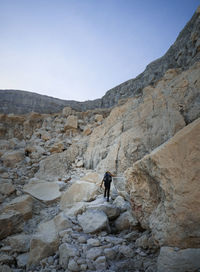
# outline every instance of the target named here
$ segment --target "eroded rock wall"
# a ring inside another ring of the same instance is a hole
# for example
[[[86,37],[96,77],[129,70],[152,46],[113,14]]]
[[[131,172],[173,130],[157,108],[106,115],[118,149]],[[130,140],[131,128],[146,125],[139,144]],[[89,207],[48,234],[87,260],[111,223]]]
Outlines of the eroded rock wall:
[[[169,139],[187,124],[191,122],[200,116],[200,63],[196,62],[189,70],[182,72],[178,69],[171,69],[167,71],[162,79],[158,81],[155,87],[149,86],[143,89],[143,96],[138,98],[130,98],[124,105],[116,107],[112,110],[110,114],[101,125],[95,128],[90,136],[86,152],[84,155],[85,161],[85,165],[89,168],[96,168],[102,173],[107,169],[114,171],[122,172],[133,163],[152,151],[157,147]]]
[[[160,146],[151,153],[135,163],[133,166],[126,171],[127,182],[127,186],[132,204],[133,210],[142,226],[146,229],[151,229],[155,239],[161,245],[174,246],[182,248],[200,248],[200,191],[199,187],[200,173],[200,148],[199,144],[200,140],[200,119],[197,119],[189,125],[185,127],[167,142]]]

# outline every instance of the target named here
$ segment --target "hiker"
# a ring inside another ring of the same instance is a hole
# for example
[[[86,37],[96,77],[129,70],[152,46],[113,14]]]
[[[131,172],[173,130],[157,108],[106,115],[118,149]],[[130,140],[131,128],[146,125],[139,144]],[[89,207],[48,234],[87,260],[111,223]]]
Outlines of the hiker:
[[[107,202],[109,202],[109,198],[110,188],[112,180],[112,176],[113,177],[116,175],[109,173],[111,172],[107,171],[106,172],[104,175],[104,177],[101,183],[100,187],[102,188],[102,185],[104,181],[104,186],[105,188],[104,193],[104,197],[107,197]]]

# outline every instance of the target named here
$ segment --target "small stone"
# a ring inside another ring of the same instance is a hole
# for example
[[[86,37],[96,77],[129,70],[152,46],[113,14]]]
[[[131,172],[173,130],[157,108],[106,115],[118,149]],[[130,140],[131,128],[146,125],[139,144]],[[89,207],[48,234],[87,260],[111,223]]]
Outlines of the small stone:
[[[80,269],[81,267],[81,271],[87,271],[88,266],[86,265],[88,264],[81,264]]]
[[[99,257],[95,260],[94,264],[97,270],[105,270],[106,268],[106,260],[105,256],[101,256]]]
[[[123,245],[119,247],[119,252],[124,255],[124,256],[128,258],[132,258],[134,256],[134,252],[133,251],[129,246]]]
[[[112,248],[105,248],[104,251],[104,253],[107,259],[112,260],[114,260],[116,256],[116,251]]]
[[[87,240],[88,247],[89,246],[99,246],[100,245],[100,241],[97,239],[91,238]]]
[[[2,254],[1,256],[0,254],[0,263],[3,264],[12,264],[14,262],[14,258],[13,257],[6,254]]]
[[[80,237],[79,235],[78,242],[81,243],[86,243],[87,241],[86,237],[82,235]]]
[[[19,255],[17,258],[17,264],[19,268],[22,268],[26,266],[28,262],[29,254],[27,253],[26,253]]]
[[[80,268],[76,261],[74,259],[70,259],[69,261],[68,268],[70,271],[75,271],[73,272],[80,271]]]
[[[92,260],[94,260],[102,254],[102,249],[98,248],[92,248],[88,250],[86,254],[87,259]]]

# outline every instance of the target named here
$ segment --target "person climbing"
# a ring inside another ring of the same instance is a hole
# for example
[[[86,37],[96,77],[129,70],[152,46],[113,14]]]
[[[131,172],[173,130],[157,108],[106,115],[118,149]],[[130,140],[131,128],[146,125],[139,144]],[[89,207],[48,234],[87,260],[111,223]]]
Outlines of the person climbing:
[[[108,171],[106,171],[106,174],[105,172],[104,177],[101,183],[100,187],[102,188],[103,181],[104,183],[104,189],[105,187],[104,192],[104,197],[107,197],[107,202],[109,202],[110,186],[111,186],[112,178],[112,177],[116,176]]]

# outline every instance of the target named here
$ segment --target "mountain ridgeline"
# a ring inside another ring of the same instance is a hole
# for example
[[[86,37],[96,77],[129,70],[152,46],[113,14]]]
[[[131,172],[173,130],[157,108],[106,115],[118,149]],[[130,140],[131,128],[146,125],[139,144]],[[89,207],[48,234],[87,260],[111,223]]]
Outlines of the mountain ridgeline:
[[[164,74],[168,69],[175,68],[179,68],[182,70],[186,70],[197,61],[200,61],[200,17],[199,19],[200,8],[198,8],[191,19],[180,33],[174,44],[169,49],[164,56],[154,61],[147,66],[144,72],[139,75],[135,78],[127,81],[117,86],[106,92],[106,93],[102,98],[91,101],[80,102],[69,100],[63,100],[30,92],[15,90],[0,90],[0,113],[10,114],[8,113],[21,114],[25,114],[33,111],[40,113],[53,113],[61,111],[64,107],[68,106],[75,110],[82,111],[98,108],[109,108],[118,104],[120,99],[123,103],[123,99],[130,97],[138,96],[142,95],[143,88],[149,85],[154,85],[158,80],[162,78]]]

